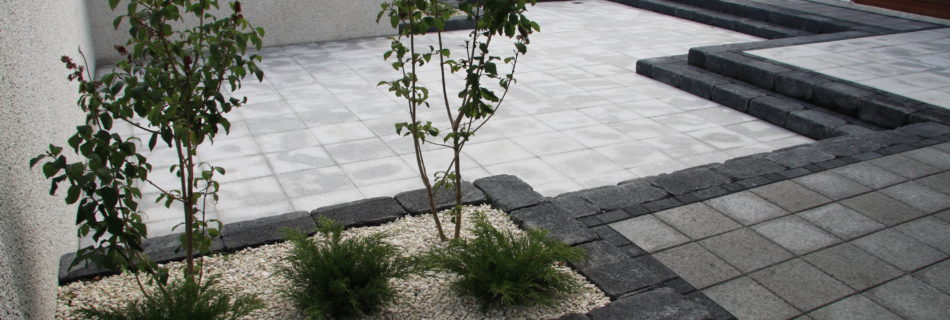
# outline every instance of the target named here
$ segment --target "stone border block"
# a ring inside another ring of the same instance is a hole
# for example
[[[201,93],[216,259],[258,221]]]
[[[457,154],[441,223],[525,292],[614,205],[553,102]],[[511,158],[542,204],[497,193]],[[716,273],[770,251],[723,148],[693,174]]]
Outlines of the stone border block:
[[[710,100],[733,109],[745,112],[749,109],[751,100],[761,97],[767,96],[768,92],[762,89],[743,83],[728,83],[730,84],[718,85],[711,92]]]
[[[738,180],[747,179],[773,173],[784,171],[786,168],[771,161],[763,158],[747,156],[728,160],[721,166],[716,168],[717,171]]]
[[[799,110],[790,112],[786,120],[785,127],[790,130],[819,140],[834,137],[836,132],[835,128],[842,126],[847,125],[845,121],[825,113],[813,110]]]
[[[751,100],[749,105],[748,114],[752,115],[771,123],[781,126],[786,126],[789,113],[797,111],[805,110],[805,106],[798,101],[782,97],[768,96],[763,96]]]
[[[326,217],[343,224],[346,228],[364,226],[378,225],[395,220],[407,214],[404,208],[397,203],[392,197],[378,197],[324,207],[313,210],[310,214],[314,218],[321,216]]]
[[[418,189],[396,194],[394,198],[409,214],[416,215],[426,213],[430,213],[430,209],[428,195],[426,189]],[[462,192],[462,205],[468,205],[482,203],[486,201],[485,195],[470,182],[463,181],[461,190]],[[455,189],[450,189],[440,188],[435,190],[435,208],[439,211],[451,208],[455,206]]]
[[[281,241],[286,239],[283,229],[286,228],[295,230],[305,234],[313,234],[316,230],[316,225],[313,219],[308,212],[300,211],[273,216],[227,224],[223,226],[223,230],[221,237],[227,250],[237,250],[249,247]]]
[[[726,176],[706,168],[698,167],[652,177],[648,179],[652,184],[661,188],[673,195],[678,195],[711,187],[731,182],[731,179]]]
[[[489,203],[501,210],[509,213],[515,210],[538,204],[542,202],[543,198],[540,194],[534,191],[532,187],[517,177],[510,175],[498,175],[479,179],[474,181],[474,185],[480,189],[485,195]]]
[[[810,147],[804,146],[806,147],[794,147],[775,151],[766,155],[766,159],[788,168],[799,168],[811,164],[818,163],[836,158],[835,156],[815,149]]]
[[[548,231],[550,237],[569,245],[573,245],[596,240],[598,236],[584,225],[574,219],[568,212],[549,202],[545,202],[537,205],[513,211],[509,213],[512,219],[522,228],[543,229]]]

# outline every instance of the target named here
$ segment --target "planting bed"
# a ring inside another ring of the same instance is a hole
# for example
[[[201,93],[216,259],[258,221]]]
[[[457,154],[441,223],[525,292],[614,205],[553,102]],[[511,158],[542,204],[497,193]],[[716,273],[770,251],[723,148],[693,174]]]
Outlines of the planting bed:
[[[535,306],[504,309],[481,313],[476,299],[469,297],[459,297],[449,288],[454,275],[441,272],[428,272],[392,282],[397,292],[397,300],[371,319],[410,319],[433,318],[470,319],[495,318],[522,318],[539,319],[556,318],[569,313],[585,313],[608,304],[611,300],[584,277],[563,265],[562,270],[567,271],[582,284],[576,292],[562,297],[561,302],[551,307]],[[220,286],[236,293],[257,294],[265,303],[265,308],[250,314],[246,319],[302,319],[303,315],[294,308],[292,302],[280,292],[293,284],[277,273],[278,267],[286,264],[291,244],[282,242],[243,250],[230,254],[217,254],[205,258],[205,272],[222,276]],[[125,273],[92,281],[74,282],[60,287],[58,295],[57,318],[72,319],[71,312],[85,306],[118,306],[141,296],[134,283],[133,275]],[[402,254],[412,256],[446,244],[439,241],[434,231],[434,223],[430,215],[405,216],[395,221],[379,226],[352,228],[345,231],[344,237],[362,236],[382,231],[391,236],[386,240],[399,247]],[[471,217],[475,211],[484,212],[490,222],[500,230],[509,230],[517,234],[523,233],[504,213],[487,205],[465,207],[463,219],[465,226],[472,226]],[[173,276],[180,276],[181,262],[172,262],[166,265],[174,272]],[[469,236],[468,230],[463,230],[463,237]]]

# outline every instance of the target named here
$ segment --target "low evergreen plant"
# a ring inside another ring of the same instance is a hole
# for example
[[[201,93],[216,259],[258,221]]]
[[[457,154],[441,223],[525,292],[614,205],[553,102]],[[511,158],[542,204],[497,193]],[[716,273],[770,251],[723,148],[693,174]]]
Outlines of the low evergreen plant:
[[[293,286],[285,292],[309,319],[331,318],[336,319],[349,319],[377,312],[387,303],[395,299],[395,292],[388,280],[395,278],[402,278],[420,270],[418,260],[400,256],[398,248],[384,241],[387,235],[380,233],[367,236],[343,239],[342,234],[343,228],[340,224],[324,218],[318,221],[318,232],[324,237],[323,241],[315,241],[294,230],[287,230],[288,238],[293,245],[289,259],[289,265],[281,269],[281,273],[289,279]]]
[[[221,319],[237,319],[263,307],[263,301],[251,295],[236,295],[215,287],[217,282],[214,276],[200,284],[193,281],[179,280],[174,280],[162,287],[158,287],[146,294],[144,299],[132,301],[122,307],[102,308],[85,308],[80,310],[78,314],[84,318],[104,320],[156,320],[179,319],[204,320]]]
[[[453,287],[459,294],[475,296],[484,311],[496,304],[504,307],[537,303],[549,306],[555,301],[557,294],[574,292],[578,285],[570,275],[557,269],[555,265],[562,264],[567,260],[581,259],[585,256],[583,251],[547,237],[545,231],[530,228],[523,237],[498,230],[488,222],[484,214],[479,213],[474,217],[473,238],[452,240],[446,248],[432,251],[426,258],[433,268],[450,272],[459,276]]]

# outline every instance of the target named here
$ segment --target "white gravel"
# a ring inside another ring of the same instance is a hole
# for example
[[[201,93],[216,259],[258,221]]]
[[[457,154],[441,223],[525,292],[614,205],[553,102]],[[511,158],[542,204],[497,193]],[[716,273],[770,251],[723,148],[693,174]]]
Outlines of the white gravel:
[[[367,319],[498,319],[505,318],[528,319],[549,319],[573,312],[584,313],[609,303],[609,298],[581,275],[567,267],[558,267],[570,273],[582,284],[577,292],[562,297],[559,303],[551,307],[535,306],[504,309],[481,313],[474,298],[455,296],[449,285],[454,275],[440,272],[432,272],[391,281],[398,295],[395,302],[385,307],[383,311]],[[220,286],[233,292],[258,295],[265,303],[265,308],[251,314],[244,319],[305,319],[280,291],[291,284],[276,272],[277,267],[285,263],[290,247],[286,242],[243,250],[232,254],[213,255],[205,258],[205,273],[221,275]],[[60,287],[58,293],[57,319],[74,319],[72,311],[85,306],[119,305],[140,297],[140,293],[131,274],[122,274],[93,281],[76,282]],[[438,240],[431,215],[424,215],[403,218],[385,225],[350,229],[344,232],[344,237],[360,236],[382,231],[390,235],[388,241],[398,246],[406,256],[426,252],[435,246],[445,245]],[[472,213],[477,210],[485,213],[491,223],[499,229],[522,233],[508,218],[506,214],[487,205],[466,208],[462,211],[464,226],[470,226]],[[174,277],[180,277],[181,262],[174,262],[165,265],[171,269]],[[469,236],[468,230],[463,229],[463,237]]]

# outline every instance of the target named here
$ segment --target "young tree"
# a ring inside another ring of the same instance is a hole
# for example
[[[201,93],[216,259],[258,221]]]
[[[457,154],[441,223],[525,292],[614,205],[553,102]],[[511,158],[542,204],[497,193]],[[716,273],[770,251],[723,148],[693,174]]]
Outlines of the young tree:
[[[79,250],[71,266],[87,261],[111,269],[118,268],[145,271],[163,291],[168,279],[168,270],[160,269],[142,253],[142,242],[148,234],[138,204],[142,195],[138,185],[148,183],[160,190],[158,198],[167,208],[177,202],[183,206],[183,235],[181,239],[186,258],[185,280],[189,287],[201,288],[201,261],[195,262],[196,253],[208,251],[213,237],[219,236],[220,222],[206,220],[204,214],[208,199],[217,200],[218,183],[214,180],[215,174],[225,174],[225,169],[196,161],[198,146],[229,130],[230,124],[224,115],[247,101],[225,96],[226,91],[240,88],[242,79],[250,73],[262,80],[263,74],[256,64],[262,60],[258,55],[245,56],[249,43],[260,49],[263,29],[253,28],[243,16],[240,1],[229,2],[230,14],[219,19],[210,12],[221,9],[218,0],[128,0],[126,13],[114,19],[115,28],[127,22],[131,38],[125,46],[115,46],[124,59],[118,62],[115,69],[98,80],[82,65],[65,56],[61,59],[71,71],[68,79],[78,81],[80,97],[77,104],[86,113],[86,120],[68,140],[68,144],[81,159],[71,163],[60,147],[51,144],[48,151],[31,160],[31,167],[42,161],[42,171],[51,181],[50,193],[54,195],[61,184],[67,184],[67,204],[77,204],[76,220],[79,237],[91,236],[94,245]],[[145,145],[151,151],[159,144],[166,145],[177,153],[177,163],[168,170],[179,179],[174,186],[158,186],[150,178],[152,166],[142,152]],[[146,133],[147,142],[120,134],[115,125],[118,120]],[[114,11],[121,1],[109,0],[110,6]],[[136,274],[138,285],[144,291],[144,287]]]
[[[461,230],[462,178],[460,159],[462,148],[470,139],[497,111],[515,80],[514,75],[519,56],[526,53],[530,34],[540,30],[539,25],[524,16],[528,4],[535,5],[537,0],[471,0],[460,3],[457,10],[439,0],[396,0],[383,3],[377,21],[388,15],[393,28],[403,26],[396,37],[392,38],[391,47],[383,56],[386,61],[393,57],[392,67],[403,75],[398,79],[379,83],[406,100],[410,121],[395,124],[397,133],[412,136],[417,166],[429,199],[429,204],[440,239],[448,240],[436,210],[435,195],[441,187],[453,190],[456,204],[453,209],[454,233],[453,238],[457,239]],[[443,104],[449,127],[440,141],[435,140],[442,131],[431,122],[421,119],[420,108],[429,108],[430,90],[419,83],[417,68],[430,63],[433,57],[437,58],[441,79],[441,90],[438,104]],[[445,24],[456,12],[460,12],[476,24],[462,47],[464,54],[458,59],[452,59],[452,52],[442,43]],[[451,149],[454,157],[447,169],[435,173],[431,181],[428,176],[422,146],[427,143]],[[453,107],[447,88],[446,68],[450,74],[464,72],[465,85],[458,93],[459,103]],[[504,58],[492,55],[491,49],[499,44],[491,42],[498,37],[514,39],[512,55]],[[417,39],[434,30],[437,44],[426,48],[417,48]],[[497,81],[500,95],[485,82]],[[499,72],[499,64],[510,65],[509,73]]]

